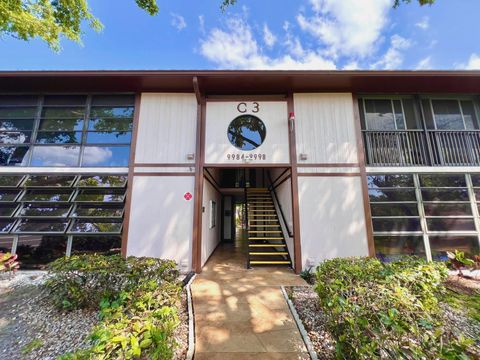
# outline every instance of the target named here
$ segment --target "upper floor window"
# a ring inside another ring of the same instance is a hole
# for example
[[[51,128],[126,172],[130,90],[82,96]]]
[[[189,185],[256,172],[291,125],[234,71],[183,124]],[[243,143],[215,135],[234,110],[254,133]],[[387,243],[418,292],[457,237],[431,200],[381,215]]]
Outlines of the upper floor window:
[[[128,166],[134,108],[134,97],[130,95],[67,95],[25,96],[8,95],[0,97],[0,166],[29,166],[98,167],[102,166],[123,167]]]
[[[418,128],[417,119],[414,108],[413,100],[408,98],[363,98],[360,102],[362,123],[364,129],[369,130],[387,131],[396,130],[403,130],[408,128],[413,129]]]
[[[436,99],[425,99],[422,101],[424,109],[426,123],[428,129],[447,130],[472,130],[479,129],[478,118],[474,102],[471,100],[455,99]]]

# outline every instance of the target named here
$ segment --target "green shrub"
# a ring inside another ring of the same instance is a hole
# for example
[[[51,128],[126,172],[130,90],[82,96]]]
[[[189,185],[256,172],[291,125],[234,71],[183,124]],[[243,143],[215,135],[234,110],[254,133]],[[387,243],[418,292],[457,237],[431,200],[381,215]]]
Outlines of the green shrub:
[[[121,291],[129,291],[142,283],[149,281],[154,281],[158,283],[175,281],[178,276],[175,262],[167,260],[148,258],[140,258],[130,257],[125,259],[118,255],[107,256],[95,254],[91,255],[82,255],[60,258],[48,266],[49,275],[46,285],[52,300],[57,307],[69,310],[81,308],[97,308],[102,299],[114,299]]]
[[[447,327],[442,327],[442,313],[438,303],[438,296],[444,292],[443,282],[447,276],[446,264],[425,261],[414,257],[407,257],[400,261],[385,264],[374,258],[358,258],[336,259],[326,261],[317,268],[317,280],[315,288],[320,298],[320,305],[327,317],[328,327],[337,340],[337,357],[351,359],[392,358],[420,359],[425,358],[442,358],[461,359],[465,354],[465,349],[471,343],[460,336],[456,337]]]
[[[51,277],[48,281],[47,286],[56,299],[57,306],[72,308],[82,306],[92,306],[97,299],[96,307],[100,309],[100,323],[94,328],[90,337],[91,346],[87,349],[63,355],[60,360],[117,359],[132,359],[136,358],[153,359],[172,359],[176,344],[173,334],[179,323],[177,309],[180,304],[181,283],[177,280],[178,276],[175,262],[148,258],[131,258],[123,259],[117,256],[85,255],[59,260],[50,266]],[[84,288],[88,295],[80,294]]]

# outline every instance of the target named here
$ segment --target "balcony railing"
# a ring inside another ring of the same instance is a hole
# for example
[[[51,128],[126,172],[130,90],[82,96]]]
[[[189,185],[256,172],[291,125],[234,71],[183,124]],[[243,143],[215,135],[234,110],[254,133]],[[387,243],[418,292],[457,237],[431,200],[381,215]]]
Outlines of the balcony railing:
[[[367,164],[371,166],[480,166],[480,130],[425,130],[402,130],[386,131],[364,130],[363,132],[367,158]]]

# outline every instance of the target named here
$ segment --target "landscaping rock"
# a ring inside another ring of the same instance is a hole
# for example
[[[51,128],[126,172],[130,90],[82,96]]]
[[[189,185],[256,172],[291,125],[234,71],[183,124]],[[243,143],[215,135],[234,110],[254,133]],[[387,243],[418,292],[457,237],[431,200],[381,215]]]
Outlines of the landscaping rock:
[[[335,341],[330,333],[327,329],[325,323],[325,317],[323,313],[319,308],[318,303],[318,296],[311,286],[298,286],[289,288],[289,295],[304,326],[309,336],[315,351],[319,359],[335,359]]]

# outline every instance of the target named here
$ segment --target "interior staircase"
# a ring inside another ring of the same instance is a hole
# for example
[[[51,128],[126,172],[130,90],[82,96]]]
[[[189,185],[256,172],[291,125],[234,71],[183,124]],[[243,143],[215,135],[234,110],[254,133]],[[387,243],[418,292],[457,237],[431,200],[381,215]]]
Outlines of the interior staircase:
[[[247,268],[254,266],[263,265],[292,266],[287,246],[280,224],[278,215],[275,208],[271,194],[267,188],[247,188],[246,193],[246,200],[248,216],[248,246],[249,254]]]

